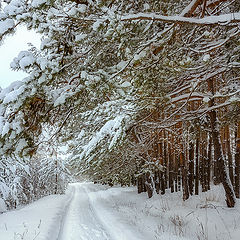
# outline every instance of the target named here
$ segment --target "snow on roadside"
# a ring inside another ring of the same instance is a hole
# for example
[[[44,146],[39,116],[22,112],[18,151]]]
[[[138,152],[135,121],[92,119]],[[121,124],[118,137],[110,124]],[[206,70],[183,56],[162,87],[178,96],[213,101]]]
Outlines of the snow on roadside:
[[[90,183],[79,184],[79,189],[84,188],[85,191],[80,191],[77,197],[75,194],[75,201],[85,199],[85,205],[79,201],[80,208],[72,209],[78,214],[82,213],[85,217],[89,216],[83,211],[91,213],[89,219],[85,219],[87,224],[93,222],[100,222],[112,240],[193,240],[197,239],[202,240],[239,240],[240,232],[240,200],[238,200],[235,208],[227,208],[224,199],[224,192],[222,187],[218,186],[212,186],[212,190],[202,193],[198,196],[192,196],[186,201],[181,200],[182,196],[182,192],[172,193],[167,191],[165,195],[155,195],[149,200],[146,193],[137,194],[135,187],[111,187]],[[0,214],[0,240],[58,240],[60,229],[63,225],[63,220],[69,211],[68,207],[74,193],[70,185],[65,195],[58,195],[45,197],[21,209]],[[84,228],[80,229],[82,231],[82,236],[88,235],[89,231],[88,225],[86,227],[88,232],[84,235]],[[85,206],[90,209],[82,210]],[[94,215],[97,218],[93,221]],[[86,239],[96,239],[94,238],[83,238]],[[79,222],[75,222],[77,227]]]
[[[147,194],[143,193],[138,195],[134,187],[127,188],[114,187],[110,188],[105,186],[89,184],[87,190],[95,210],[98,216],[108,228],[108,230],[119,236],[116,240],[127,240],[130,238],[124,238],[122,231],[137,233],[130,239],[167,240],[191,240],[195,239],[228,240],[239,240],[240,232],[240,201],[238,200],[236,208],[231,209],[227,208],[224,199],[224,193],[222,187],[218,186],[212,186],[212,190],[205,193],[201,193],[200,196],[192,196],[188,201],[182,201],[182,192],[172,193],[168,192],[164,195],[154,195],[152,199],[148,199]],[[137,235],[139,232],[142,238]]]
[[[129,240],[127,239],[136,240],[140,240],[149,239],[146,235],[142,234],[132,225],[129,226],[128,222],[118,216],[114,213],[111,208],[111,204],[109,205],[103,205],[103,200],[105,203],[106,197],[107,199],[106,203],[107,202],[112,199],[111,198],[106,190],[100,191],[94,191],[94,187],[90,184],[85,187],[85,189],[89,196],[89,199],[96,215],[110,235],[114,240]]]
[[[42,240],[53,240],[57,239],[59,229],[61,225],[61,221],[65,208],[64,206],[67,206],[70,195],[66,194],[67,195],[53,195],[45,197],[18,210],[15,210],[0,214],[0,239],[3,240]]]

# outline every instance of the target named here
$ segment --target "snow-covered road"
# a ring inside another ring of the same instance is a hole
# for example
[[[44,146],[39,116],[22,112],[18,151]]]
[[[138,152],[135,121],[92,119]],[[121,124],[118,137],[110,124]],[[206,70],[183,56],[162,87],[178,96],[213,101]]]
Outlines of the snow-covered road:
[[[86,189],[86,185],[82,184],[72,184],[70,187],[71,195],[71,199],[68,206],[67,206],[65,214],[63,218],[62,225],[59,235],[58,240],[109,240],[111,239],[98,218],[89,199],[89,195]]]
[[[230,209],[225,207],[224,192],[223,188],[219,186],[212,186],[213,189],[198,196],[193,196],[187,201],[181,201],[182,192],[172,193],[168,192],[164,195],[155,195],[149,200],[146,193],[136,195],[136,187],[109,187],[105,185],[95,184],[88,182],[83,183],[70,183],[65,195],[51,195],[38,200],[21,208],[0,214],[0,240],[183,240],[208,239],[215,240],[219,239],[224,240],[239,240],[240,232],[240,199],[235,209]]]
[[[119,215],[117,209],[119,204],[112,199],[114,195],[120,196],[123,192],[120,188],[112,189],[112,191],[108,191],[109,187],[87,182],[82,183],[70,183],[65,195],[53,195],[45,197],[34,202],[19,209],[0,214],[0,240],[76,240],[143,240],[151,238],[144,237],[140,230],[135,225],[132,220]],[[135,189],[129,189],[135,199],[136,194]],[[122,202],[121,197],[118,201]]]

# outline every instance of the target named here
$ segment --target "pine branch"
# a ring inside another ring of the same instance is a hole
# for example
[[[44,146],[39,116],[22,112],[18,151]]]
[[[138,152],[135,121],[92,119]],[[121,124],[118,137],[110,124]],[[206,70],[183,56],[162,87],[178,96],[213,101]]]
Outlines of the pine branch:
[[[202,25],[200,26],[213,25],[227,25],[231,24],[238,25],[239,22],[240,24],[240,12],[235,12],[237,13],[222,14],[224,15],[204,17],[204,18],[199,19],[195,18],[184,17],[178,16],[166,16],[153,13],[140,13],[122,16],[121,21],[132,21],[141,20],[160,21],[170,23],[185,24]]]

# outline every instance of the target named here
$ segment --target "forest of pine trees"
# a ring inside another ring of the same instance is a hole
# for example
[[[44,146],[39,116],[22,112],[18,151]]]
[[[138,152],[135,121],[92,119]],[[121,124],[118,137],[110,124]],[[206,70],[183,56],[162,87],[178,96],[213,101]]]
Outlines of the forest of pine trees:
[[[211,184],[222,184],[225,190],[227,207],[235,207],[235,197],[240,198],[240,22],[240,1],[212,0],[156,1],[114,0],[85,1],[45,0],[22,1],[18,0],[7,0],[1,5],[0,20],[0,39],[7,41],[7,35],[14,33],[17,26],[22,24],[43,35],[40,50],[32,46],[29,50],[20,52],[11,65],[12,70],[23,70],[30,75],[21,81],[15,83],[0,92],[0,151],[2,157],[0,163],[0,197],[6,200],[9,207],[20,202],[29,202],[32,194],[38,198],[45,194],[61,192],[69,179],[68,175],[83,176],[95,182],[112,185],[116,184],[137,186],[138,193],[146,192],[150,198],[154,192],[164,194],[167,188],[173,192],[182,191],[184,201],[194,194],[210,190]],[[57,161],[53,149],[57,146],[67,146],[67,157],[56,172]],[[18,176],[16,191],[11,186],[14,176]],[[34,181],[33,176],[42,178]],[[16,168],[21,174],[16,175]],[[42,186],[35,185],[40,181]],[[29,191],[36,192],[28,195]]]

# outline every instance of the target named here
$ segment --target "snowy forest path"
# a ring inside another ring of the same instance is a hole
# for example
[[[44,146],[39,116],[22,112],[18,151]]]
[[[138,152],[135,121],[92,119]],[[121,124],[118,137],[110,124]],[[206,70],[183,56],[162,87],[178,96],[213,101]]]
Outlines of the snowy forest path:
[[[70,184],[71,197],[70,201],[66,209],[65,214],[63,217],[61,229],[59,233],[58,240],[111,240],[111,239],[98,218],[95,213],[91,201],[89,200],[89,196],[83,183],[76,184]]]

